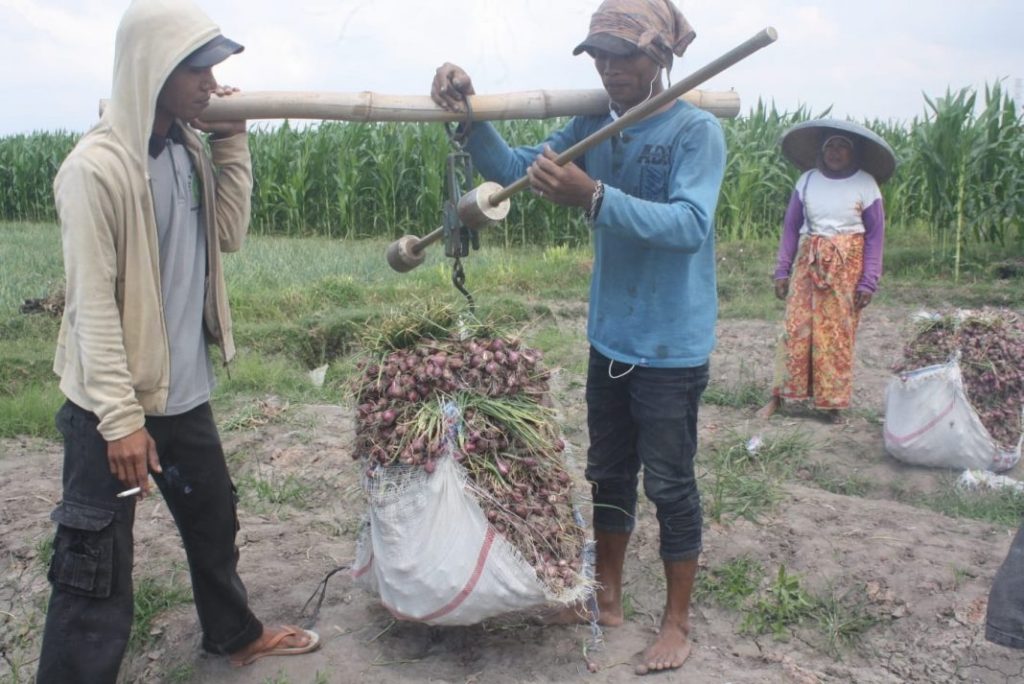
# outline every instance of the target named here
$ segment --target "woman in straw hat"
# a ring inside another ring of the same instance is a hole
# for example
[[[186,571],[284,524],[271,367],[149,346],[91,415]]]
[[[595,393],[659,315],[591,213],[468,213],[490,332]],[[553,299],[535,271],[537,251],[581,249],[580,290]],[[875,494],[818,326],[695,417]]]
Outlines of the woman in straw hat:
[[[870,303],[881,276],[885,218],[879,184],[887,180],[895,169],[895,157],[886,142],[864,127],[844,121],[819,119],[794,126],[781,137],[782,154],[805,172],[799,177],[787,208],[774,275],[775,295],[786,302],[785,326],[777,350],[774,381],[768,403],[758,411],[758,418],[769,418],[784,402],[811,400],[815,408],[824,411],[835,422],[851,400],[854,339],[861,311]]]

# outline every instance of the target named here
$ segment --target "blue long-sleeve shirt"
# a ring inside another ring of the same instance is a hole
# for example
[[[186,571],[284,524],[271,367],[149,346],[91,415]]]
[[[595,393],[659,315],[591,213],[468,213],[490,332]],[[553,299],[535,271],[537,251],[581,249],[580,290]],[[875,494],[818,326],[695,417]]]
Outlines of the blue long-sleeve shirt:
[[[717,305],[714,238],[714,216],[725,165],[725,143],[719,122],[711,115],[682,101],[636,124],[585,153],[576,163],[605,185],[604,198],[593,226],[594,268],[590,286],[588,339],[597,351],[619,362],[655,367],[694,367],[706,363],[714,346]],[[481,175],[505,186],[522,177],[546,143],[559,154],[612,121],[606,116],[575,117],[540,145],[510,148],[490,125],[475,124],[466,147]]]

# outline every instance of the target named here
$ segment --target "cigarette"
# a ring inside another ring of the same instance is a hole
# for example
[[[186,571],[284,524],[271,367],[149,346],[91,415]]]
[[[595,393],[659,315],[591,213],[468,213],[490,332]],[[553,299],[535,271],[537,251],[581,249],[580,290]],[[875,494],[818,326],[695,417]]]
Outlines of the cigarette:
[[[134,487],[123,491],[117,494],[117,498],[123,498],[136,495],[141,492],[141,487]]]

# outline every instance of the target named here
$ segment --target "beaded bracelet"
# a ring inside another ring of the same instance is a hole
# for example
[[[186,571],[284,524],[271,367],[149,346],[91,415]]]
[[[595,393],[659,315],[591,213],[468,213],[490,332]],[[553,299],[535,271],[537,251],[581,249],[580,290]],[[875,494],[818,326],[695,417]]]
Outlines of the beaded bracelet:
[[[598,180],[595,183],[595,189],[591,199],[590,209],[585,214],[587,220],[592,224],[596,221],[596,217],[603,199],[604,193],[604,185],[602,181]]]

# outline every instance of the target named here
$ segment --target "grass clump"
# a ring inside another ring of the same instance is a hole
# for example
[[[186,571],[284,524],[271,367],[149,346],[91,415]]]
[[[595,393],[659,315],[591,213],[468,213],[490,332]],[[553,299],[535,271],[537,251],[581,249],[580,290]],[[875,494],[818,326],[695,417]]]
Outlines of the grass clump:
[[[908,495],[907,502],[919,507],[927,508],[951,517],[978,520],[1013,527],[1018,525],[1024,513],[1024,493],[1011,488],[973,491],[960,488],[951,477],[945,487],[937,492]]]
[[[788,572],[785,566],[780,566],[777,573],[770,582],[764,583],[764,571],[761,566],[747,557],[740,557],[708,573],[708,578],[702,578],[698,585],[698,595],[710,596],[717,604],[743,612],[743,617],[739,629],[740,633],[755,636],[766,634],[779,641],[786,641],[803,625],[812,625],[821,640],[822,649],[834,659],[839,659],[844,651],[854,648],[878,620],[866,607],[859,591],[852,589],[842,592],[832,590],[823,595],[818,595],[806,588],[798,574]]]
[[[735,610],[740,609],[757,590],[764,576],[764,569],[757,561],[747,556],[741,556],[699,574],[695,590],[695,594],[698,600],[710,599],[717,604]]]
[[[770,634],[779,641],[788,639],[791,629],[813,614],[816,607],[816,601],[802,586],[798,575],[786,573],[785,566],[780,566],[776,578],[756,600],[751,608],[745,615],[740,628],[741,632],[753,635]]]
[[[739,409],[760,407],[768,393],[768,383],[763,380],[757,380],[747,376],[743,376],[732,384],[711,383],[702,396],[702,400],[705,404]]]
[[[833,592],[817,599],[817,605],[812,615],[820,631],[824,635],[826,651],[834,658],[839,659],[843,652],[856,646],[869,629],[878,623],[878,619],[866,610],[863,603],[851,590],[840,594]]]
[[[290,474],[283,478],[279,477],[272,473],[266,474],[256,473],[246,475],[238,479],[237,485],[240,497],[244,501],[254,510],[289,506],[301,509],[307,507],[307,503],[312,487],[295,476]]]
[[[154,631],[154,623],[161,614],[177,606],[190,603],[193,601],[191,587],[183,584],[178,573],[172,573],[168,579],[145,577],[134,583],[134,619],[128,649],[135,652],[141,651],[153,642],[157,635]]]
[[[772,509],[782,498],[781,485],[796,465],[802,463],[811,446],[806,437],[798,432],[780,434],[766,439],[757,437],[751,438],[734,435],[712,448],[704,460],[706,470],[700,475],[706,482],[700,486],[705,495],[703,501],[705,515],[720,523],[731,519],[742,518],[756,522],[761,514]]]
[[[806,467],[806,475],[808,479],[821,489],[837,495],[864,497],[872,491],[872,483],[868,478],[856,474],[844,473],[840,474],[835,472],[833,468],[828,465],[814,462]]]
[[[59,434],[55,426],[54,418],[64,399],[55,382],[51,384],[31,384],[26,386],[15,396],[0,396],[0,437],[31,436],[57,440]]]

